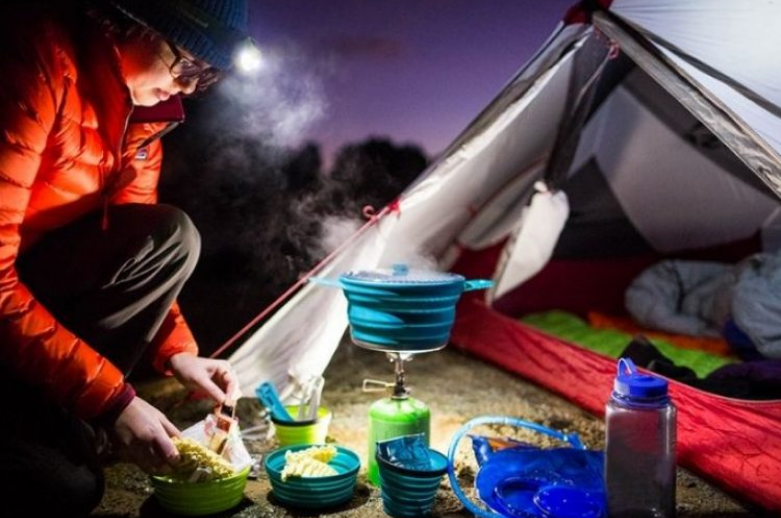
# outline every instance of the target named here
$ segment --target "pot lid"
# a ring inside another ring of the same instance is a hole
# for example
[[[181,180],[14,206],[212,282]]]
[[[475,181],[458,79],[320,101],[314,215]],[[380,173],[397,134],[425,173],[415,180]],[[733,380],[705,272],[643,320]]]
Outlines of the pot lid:
[[[371,270],[345,272],[341,277],[347,280],[365,282],[409,284],[440,284],[445,283],[460,282],[466,279],[462,276],[457,274],[427,270],[422,270],[410,269],[408,265],[404,263],[396,263],[390,268]]]

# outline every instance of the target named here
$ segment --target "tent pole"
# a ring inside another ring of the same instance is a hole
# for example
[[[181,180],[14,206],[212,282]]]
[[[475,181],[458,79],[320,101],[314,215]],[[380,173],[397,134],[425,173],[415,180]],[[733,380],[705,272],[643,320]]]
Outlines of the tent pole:
[[[640,33],[626,22],[604,11],[593,12],[593,23],[595,27],[612,39],[618,42],[622,50],[639,66],[707,127],[753,171],[777,196],[781,197],[781,178],[778,174],[781,169],[781,156],[736,114],[716,98],[692,77],[666,57],[648,42]]]

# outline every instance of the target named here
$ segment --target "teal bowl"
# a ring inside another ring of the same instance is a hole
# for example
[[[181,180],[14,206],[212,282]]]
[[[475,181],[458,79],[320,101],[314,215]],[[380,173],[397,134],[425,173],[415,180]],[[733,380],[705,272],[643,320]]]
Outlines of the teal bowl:
[[[312,447],[314,445],[295,445],[278,449],[267,456],[264,463],[272,487],[274,499],[282,505],[302,509],[314,510],[334,507],[349,501],[353,495],[360,466],[360,458],[356,453],[342,446],[336,446],[337,454],[329,463],[339,474],[323,477],[303,477],[289,478],[284,482],[281,477],[285,462],[285,452],[290,451],[297,451]]]
[[[432,510],[436,494],[443,476],[447,470],[448,460],[445,455],[434,450],[429,450],[431,461],[429,468],[424,470],[415,470],[402,467],[390,463],[380,456],[376,455],[379,471],[380,484],[384,510],[387,514],[396,518],[409,518],[429,515]]]

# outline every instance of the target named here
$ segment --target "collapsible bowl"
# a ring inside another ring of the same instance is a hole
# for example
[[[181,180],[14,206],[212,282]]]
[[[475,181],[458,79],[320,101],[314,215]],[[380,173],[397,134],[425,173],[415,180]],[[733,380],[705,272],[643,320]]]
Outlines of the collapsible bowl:
[[[233,508],[241,502],[250,469],[249,465],[243,470],[229,477],[213,481],[197,482],[189,482],[177,480],[164,476],[154,476],[150,477],[155,496],[161,507],[170,512],[181,515],[192,516],[199,516],[213,514]]]
[[[382,457],[379,452],[375,453],[379,471],[380,485],[384,512],[395,518],[413,518],[429,515],[434,504],[435,498],[443,476],[448,470],[448,458],[444,454],[429,448],[430,462],[429,467],[414,469],[395,464]]]
[[[280,447],[302,444],[320,444],[325,442],[332,417],[331,411],[327,407],[319,406],[316,420],[298,421],[291,422],[278,420],[272,415],[271,419],[274,424],[275,431]],[[299,405],[291,405],[286,407],[291,416],[298,416]]]
[[[272,486],[274,499],[281,504],[289,507],[312,510],[331,508],[349,501],[352,497],[355,487],[360,464],[360,458],[356,453],[342,446],[334,445],[338,453],[328,464],[337,471],[336,475],[320,477],[290,477],[283,482],[281,475],[285,465],[285,452],[290,451],[297,451],[312,447],[311,445],[297,445],[278,449],[267,456],[264,462],[265,468]]]
[[[388,352],[424,352],[440,349],[447,344],[455,317],[455,307],[463,292],[490,288],[494,283],[489,280],[467,280],[461,275],[444,272],[409,269],[406,265],[398,264],[389,269],[348,272],[340,275],[339,280],[311,279],[322,284],[341,287],[348,302],[348,315],[352,340],[356,343],[367,348]]]

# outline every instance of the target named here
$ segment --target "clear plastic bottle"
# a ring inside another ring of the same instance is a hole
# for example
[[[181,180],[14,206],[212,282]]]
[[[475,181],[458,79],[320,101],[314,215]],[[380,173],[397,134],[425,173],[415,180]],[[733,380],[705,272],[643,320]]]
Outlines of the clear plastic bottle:
[[[638,373],[632,361],[623,357],[618,363],[618,371],[611,397],[606,406],[606,456],[605,473],[609,518],[673,518],[675,514],[676,467],[675,455],[676,437],[676,410],[668,395],[668,383],[664,378]]]

